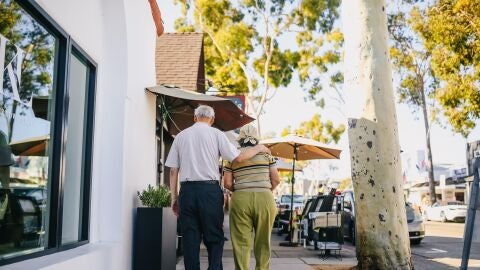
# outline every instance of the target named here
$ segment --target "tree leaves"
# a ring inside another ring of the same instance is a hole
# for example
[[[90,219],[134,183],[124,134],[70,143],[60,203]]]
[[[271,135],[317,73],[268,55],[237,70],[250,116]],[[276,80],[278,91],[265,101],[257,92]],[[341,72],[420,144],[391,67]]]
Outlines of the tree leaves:
[[[29,100],[32,95],[44,95],[51,91],[53,78],[55,47],[55,38],[46,30],[33,18],[22,9],[15,1],[10,0],[6,0],[0,2],[0,33],[8,39],[6,54],[6,60],[11,62],[15,65],[14,57],[19,47],[25,54],[22,66],[17,68],[21,68],[22,79],[19,93],[22,100]],[[9,107],[11,102],[5,96],[1,99],[0,106],[3,111],[7,111],[7,107]],[[0,87],[11,88],[10,82],[6,80],[4,85]]]
[[[176,21],[175,26],[178,31],[200,31],[205,33],[205,60],[207,77],[221,92],[232,93],[246,93],[249,112],[259,117],[263,111],[263,105],[272,97],[279,87],[287,87],[297,78],[310,97],[315,99],[322,86],[319,82],[321,75],[329,71],[330,66],[340,62],[341,58],[340,49],[343,43],[343,36],[340,31],[332,29],[338,17],[339,0],[273,0],[269,1],[257,0],[241,0],[237,1],[217,0],[176,0],[186,11],[181,18]],[[286,44],[289,40],[287,36],[291,36],[296,32],[296,44]]]
[[[292,79],[294,70],[296,69],[299,58],[299,54],[290,50],[280,51],[276,45],[271,57],[271,61],[269,65],[269,78],[268,83],[272,85],[273,87],[288,86]],[[260,74],[263,73],[265,66],[265,62],[266,56],[264,55],[260,58],[255,59],[254,64],[255,71]]]
[[[454,130],[466,137],[475,126],[476,119],[480,118],[480,6],[477,0],[438,0],[435,4],[428,8],[415,29],[423,39],[426,47],[432,54],[432,68],[440,83],[435,97],[443,108],[444,114],[448,119]]]
[[[306,29],[310,31],[319,31],[324,33],[329,32],[332,28],[335,21],[339,15],[337,7],[340,5],[340,0],[325,0],[321,1],[317,0],[304,0],[299,2],[298,8],[294,9],[292,13],[295,24],[302,28]]]
[[[282,132],[280,136],[285,136],[290,134],[294,134],[305,137],[313,139],[319,141],[323,143],[328,143],[333,142],[338,143],[342,134],[343,134],[345,130],[345,125],[341,124],[337,126],[334,126],[333,122],[329,120],[325,122],[323,122],[319,114],[315,114],[310,120],[302,122],[299,127],[293,130],[291,126],[286,127]]]
[[[396,1],[400,3],[397,11],[388,15],[388,23],[391,40],[391,45],[390,54],[393,65],[400,79],[397,89],[397,95],[400,102],[409,105],[413,112],[420,112],[424,115],[423,119],[425,123],[426,133],[428,137],[431,123],[436,122],[440,124],[439,113],[444,110],[435,97],[439,86],[439,81],[435,73],[434,68],[435,63],[432,62],[432,53],[425,41],[425,37],[418,33],[425,29],[425,12],[428,7],[423,3],[415,5],[416,1],[406,2]]]

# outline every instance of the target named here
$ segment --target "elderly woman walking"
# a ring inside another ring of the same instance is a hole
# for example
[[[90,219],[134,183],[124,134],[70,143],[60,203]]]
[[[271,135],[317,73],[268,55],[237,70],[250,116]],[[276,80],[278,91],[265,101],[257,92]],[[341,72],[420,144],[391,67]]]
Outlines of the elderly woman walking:
[[[270,261],[270,247],[271,233],[275,217],[277,211],[272,191],[279,183],[279,177],[278,172],[275,166],[275,160],[270,154],[260,153],[251,158],[240,162],[233,161],[226,164],[224,172],[224,186],[233,192],[230,211],[230,231],[234,254],[235,265],[237,270],[249,270],[252,232],[255,233],[253,246],[256,263],[255,270],[268,270]],[[243,151],[257,145],[259,141],[257,131],[252,125],[248,125],[241,128],[239,138],[239,143]]]

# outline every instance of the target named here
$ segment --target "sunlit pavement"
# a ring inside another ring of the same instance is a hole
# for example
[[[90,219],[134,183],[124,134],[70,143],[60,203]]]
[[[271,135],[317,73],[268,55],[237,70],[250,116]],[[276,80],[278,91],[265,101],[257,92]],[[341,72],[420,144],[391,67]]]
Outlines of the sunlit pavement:
[[[458,269],[461,262],[463,243],[464,223],[444,223],[431,221],[426,223],[426,236],[420,245],[412,246],[412,252],[415,269],[429,270]],[[272,256],[270,269],[281,270],[285,269],[306,270],[311,270],[313,265],[356,265],[355,251],[355,247],[348,242],[345,243],[341,252],[342,260],[331,256],[326,259],[321,258],[318,251],[314,251],[312,247],[297,247],[295,248],[279,246],[279,243],[284,241],[284,236],[279,236],[274,232],[272,235]],[[227,241],[224,248],[223,265],[225,270],[234,270],[233,252],[232,248],[231,241]],[[472,246],[470,260],[468,269],[480,269],[480,243],[473,243]],[[201,254],[201,269],[207,269],[208,265],[207,254],[205,247],[202,247]],[[182,257],[177,264],[177,270],[184,269]],[[226,236],[230,238],[228,234],[228,215],[225,218],[225,226]],[[252,253],[251,269],[254,269],[254,259]]]
[[[420,245],[412,246],[412,252],[414,264],[416,269],[427,270],[432,269],[458,269],[460,265],[462,256],[464,225],[463,223],[444,223],[431,221],[426,223],[426,236]],[[480,243],[472,243],[472,247],[470,255],[469,268],[467,269],[480,269]]]
[[[313,270],[312,265],[356,265],[355,248],[349,243],[345,243],[341,252],[341,259],[331,256],[324,259],[319,256],[319,251],[316,251],[309,247],[306,248],[302,247],[283,247],[279,246],[280,242],[284,242],[285,235],[278,237],[275,230],[272,235],[272,241],[271,264],[270,269],[281,270]],[[233,252],[231,241],[227,241],[224,246],[223,263],[224,270],[233,270],[235,269],[234,265]],[[201,262],[201,269],[207,269],[208,265],[207,253],[205,247],[202,246],[200,264]],[[231,238],[228,234],[228,217],[226,214],[224,226],[227,238]],[[177,270],[184,269],[182,257],[177,264]],[[255,261],[252,253],[252,259],[250,269],[254,269]]]

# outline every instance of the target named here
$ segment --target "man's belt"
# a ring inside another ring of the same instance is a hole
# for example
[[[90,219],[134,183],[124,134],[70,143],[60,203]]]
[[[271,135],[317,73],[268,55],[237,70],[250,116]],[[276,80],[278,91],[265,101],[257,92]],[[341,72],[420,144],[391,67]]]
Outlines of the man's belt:
[[[217,180],[186,180],[188,181],[183,181],[182,180],[181,185],[192,185],[205,184],[209,185],[207,184],[213,185],[211,184],[219,185],[219,181]]]

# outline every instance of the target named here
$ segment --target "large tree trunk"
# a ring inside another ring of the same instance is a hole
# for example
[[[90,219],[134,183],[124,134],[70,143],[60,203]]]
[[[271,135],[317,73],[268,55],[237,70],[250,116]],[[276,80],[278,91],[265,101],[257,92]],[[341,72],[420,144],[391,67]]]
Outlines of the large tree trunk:
[[[401,174],[400,151],[397,128],[397,124],[387,40],[387,25],[384,0],[353,0],[344,5],[345,61],[345,88],[348,92],[346,96],[350,119],[348,132],[349,136],[353,185],[355,194],[358,265],[360,269],[413,269],[411,258]]]
[[[434,204],[436,201],[435,183],[433,165],[432,153],[431,149],[430,136],[430,127],[429,123],[428,114],[425,94],[423,86],[422,89],[420,93],[422,98],[422,109],[424,120],[426,139],[426,147],[427,161],[427,165],[429,185],[430,201],[430,205]]]

